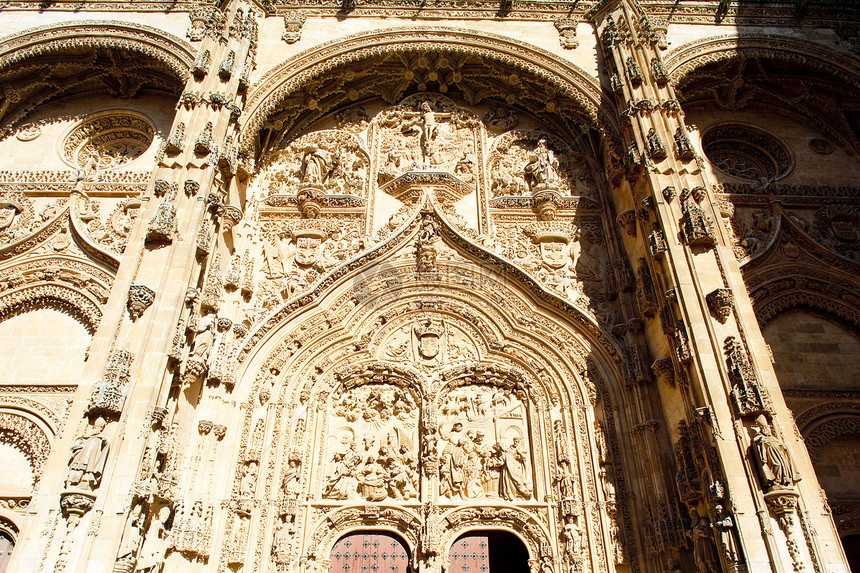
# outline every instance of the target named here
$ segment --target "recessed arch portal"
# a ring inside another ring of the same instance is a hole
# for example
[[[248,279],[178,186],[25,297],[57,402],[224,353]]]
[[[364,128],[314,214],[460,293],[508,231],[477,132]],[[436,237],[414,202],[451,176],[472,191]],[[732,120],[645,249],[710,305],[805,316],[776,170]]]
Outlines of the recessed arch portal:
[[[330,553],[330,562],[329,573],[408,573],[412,570],[410,566],[411,558],[409,548],[401,537],[391,532],[380,530],[359,530],[347,534],[340,538],[333,546]]]
[[[529,555],[525,544],[513,533],[503,530],[477,530],[465,533],[456,539],[449,549],[448,560],[448,570],[459,573],[529,573]]]

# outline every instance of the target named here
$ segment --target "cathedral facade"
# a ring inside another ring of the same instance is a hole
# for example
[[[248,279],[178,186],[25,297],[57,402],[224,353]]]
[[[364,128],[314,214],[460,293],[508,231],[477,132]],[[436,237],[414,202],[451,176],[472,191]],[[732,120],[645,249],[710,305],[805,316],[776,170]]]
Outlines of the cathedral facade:
[[[324,0],[85,2],[12,0],[0,12],[0,366],[0,573],[848,573],[860,567],[860,10],[821,0],[781,2],[599,0],[595,2]]]

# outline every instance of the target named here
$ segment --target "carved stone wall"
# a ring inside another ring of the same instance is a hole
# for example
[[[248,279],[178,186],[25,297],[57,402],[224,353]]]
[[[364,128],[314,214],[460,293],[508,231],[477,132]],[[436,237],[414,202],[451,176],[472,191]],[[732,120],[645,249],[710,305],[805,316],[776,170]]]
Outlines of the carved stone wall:
[[[0,527],[16,543],[10,573],[35,571],[111,573],[323,573],[344,561],[351,540],[394,540],[395,568],[434,573],[461,566],[451,547],[466,533],[501,531],[522,541],[530,573],[715,573],[778,570],[848,573],[835,533],[860,532],[860,500],[853,496],[860,399],[854,375],[860,326],[860,148],[856,8],[823,3],[612,2],[395,5],[389,1],[300,3],[231,1],[219,4],[82,2],[69,19],[66,4],[12,2],[0,15],[0,278],[0,462],[18,478],[0,482]]]

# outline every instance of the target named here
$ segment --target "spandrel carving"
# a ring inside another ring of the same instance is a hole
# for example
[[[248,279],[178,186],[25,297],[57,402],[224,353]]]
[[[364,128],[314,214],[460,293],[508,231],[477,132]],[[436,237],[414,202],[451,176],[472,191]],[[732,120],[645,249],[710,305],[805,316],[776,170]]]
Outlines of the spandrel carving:
[[[333,500],[345,500],[362,498],[368,501],[380,501],[391,498],[408,500],[417,497],[417,480],[418,476],[416,451],[418,422],[418,405],[411,391],[405,388],[386,384],[368,384],[347,390],[335,400],[333,416],[329,426],[328,455],[328,470],[322,488],[322,498]]]
[[[510,501],[532,499],[531,460],[527,440],[526,406],[512,392],[488,386],[474,385],[453,390],[447,394],[440,406],[441,423],[439,429],[440,440],[439,471],[440,495],[452,499],[500,498]]]

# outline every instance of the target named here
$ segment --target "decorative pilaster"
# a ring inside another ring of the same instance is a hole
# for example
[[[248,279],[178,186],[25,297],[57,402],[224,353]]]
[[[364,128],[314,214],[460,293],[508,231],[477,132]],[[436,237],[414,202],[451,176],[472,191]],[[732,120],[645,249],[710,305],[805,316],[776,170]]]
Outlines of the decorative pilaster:
[[[607,91],[616,94],[621,136],[615,147],[623,150],[623,176],[609,177],[616,186],[613,196],[628,257],[650,272],[654,291],[668,294],[657,302],[659,320],[646,321],[644,333],[652,348],[660,349],[652,368],[666,384],[661,394],[668,423],[710,428],[700,433],[703,444],[690,461],[690,473],[700,478],[684,485],[697,563],[706,545],[716,544],[721,570],[781,571],[782,555],[790,555],[794,570],[828,570],[796,513],[812,506],[816,514],[824,504],[803,444],[780,430],[793,424],[777,385],[757,323],[712,196],[715,185],[697,154],[697,132],[690,130],[662,62],[660,43],[665,41],[665,30],[653,22],[637,2],[623,0],[598,5],[585,15],[594,22],[606,63]],[[795,484],[793,470],[770,468],[753,453],[760,450],[784,452],[785,468],[804,465],[804,480]],[[639,275],[640,309],[646,316],[654,311],[643,273]],[[773,535],[768,518],[776,521],[783,536]],[[679,403],[687,404],[679,419],[671,419]],[[833,527],[823,523],[817,530],[832,535]],[[698,412],[709,412],[706,427]],[[840,540],[831,537],[827,543],[837,546]],[[844,566],[834,562],[834,571]],[[721,421],[734,419],[733,426]]]

